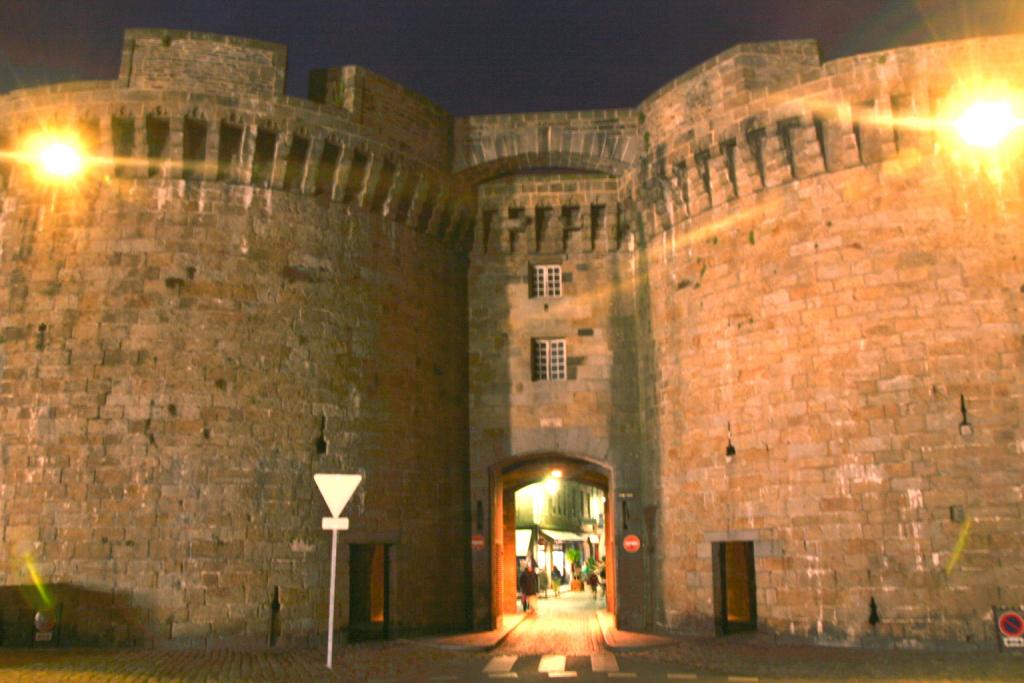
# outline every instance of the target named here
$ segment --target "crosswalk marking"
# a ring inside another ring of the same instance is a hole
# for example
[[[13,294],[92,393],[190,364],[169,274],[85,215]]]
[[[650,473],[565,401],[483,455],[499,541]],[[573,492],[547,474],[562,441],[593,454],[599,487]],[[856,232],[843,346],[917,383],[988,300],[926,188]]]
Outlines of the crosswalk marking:
[[[574,678],[578,676],[577,671],[554,671],[548,673],[548,678]]]
[[[666,676],[671,680],[697,680],[697,675],[693,673],[670,673]]]
[[[543,655],[537,668],[539,673],[564,672],[566,663],[566,655]]]
[[[501,655],[492,657],[484,669],[484,673],[503,673],[510,672],[517,660],[517,656],[511,655]]]
[[[616,658],[611,652],[604,651],[596,653],[590,655],[592,672],[619,672],[619,667]]]
[[[757,683],[759,680],[759,678],[755,676],[728,676],[727,680],[731,683]]]

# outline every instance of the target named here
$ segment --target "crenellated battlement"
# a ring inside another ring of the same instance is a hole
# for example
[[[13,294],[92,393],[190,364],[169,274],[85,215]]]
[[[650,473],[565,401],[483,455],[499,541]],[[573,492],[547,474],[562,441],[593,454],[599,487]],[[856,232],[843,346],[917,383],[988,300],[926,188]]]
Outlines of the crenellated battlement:
[[[508,114],[455,118],[424,97],[361,67],[348,66],[315,71],[310,80],[312,101],[283,96],[286,47],[268,42],[185,31],[133,29],[126,32],[120,80],[74,83],[15,91],[0,98],[0,145],[11,146],[19,136],[41,122],[81,125],[118,177],[202,180],[307,194],[358,207],[463,245],[493,229],[480,223],[497,208],[477,205],[479,183],[536,169],[579,170],[621,180],[619,195],[641,194],[656,218],[643,224],[648,237],[678,219],[727,205],[732,200],[814,175],[875,163],[903,153],[931,153],[934,137],[900,122],[932,115],[953,82],[950,65],[983,62],[990,73],[1009,77],[1020,56],[1019,40],[1009,37],[931,44],[850,57],[823,64],[813,40],[738,45],[669,82],[634,109]],[[9,163],[0,166],[0,183],[8,184],[18,175]]]
[[[0,99],[0,149],[14,147],[20,136],[42,126],[71,126],[82,132],[98,162],[92,173],[116,178],[218,183],[297,193],[319,201],[340,203],[382,217],[464,248],[470,238],[474,201],[467,186],[434,162],[391,144],[370,128],[329,106],[291,98],[258,99],[151,90],[128,93],[122,87],[97,84],[93,87],[69,91],[49,88],[18,91]],[[0,161],[0,188],[32,181],[29,169]]]
[[[909,47],[842,59],[814,67],[810,42],[769,44],[771,56],[790,54],[802,56],[789,71],[772,68],[763,73],[754,65],[757,46],[738,46],[664,87],[642,104],[644,151],[629,175],[647,209],[652,209],[656,219],[643,224],[648,236],[686,218],[726,205],[736,199],[813,176],[881,162],[902,155],[932,154],[937,151],[935,132],[923,129],[919,123],[939,115],[945,98],[956,81],[955,64],[970,64],[977,72],[969,76],[1010,81],[1024,59],[1021,40],[1015,36]],[[746,78],[734,77],[732,89],[727,76],[747,72]]]
[[[124,87],[145,90],[175,90],[218,94],[240,94],[250,97],[273,97],[284,95],[286,59],[285,45],[238,37],[179,30],[157,29],[128,29],[125,33],[119,80]]]

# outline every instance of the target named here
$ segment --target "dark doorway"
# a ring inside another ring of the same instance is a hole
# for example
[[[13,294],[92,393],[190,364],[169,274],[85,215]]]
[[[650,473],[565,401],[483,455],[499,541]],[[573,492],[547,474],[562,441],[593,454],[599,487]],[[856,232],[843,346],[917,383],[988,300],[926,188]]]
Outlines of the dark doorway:
[[[389,577],[390,571],[389,546],[382,544],[352,544],[350,548],[350,589],[349,640],[353,642],[385,639],[389,639]]]
[[[753,542],[725,542],[713,544],[713,570],[715,577],[716,630],[720,634],[756,630],[756,590]]]

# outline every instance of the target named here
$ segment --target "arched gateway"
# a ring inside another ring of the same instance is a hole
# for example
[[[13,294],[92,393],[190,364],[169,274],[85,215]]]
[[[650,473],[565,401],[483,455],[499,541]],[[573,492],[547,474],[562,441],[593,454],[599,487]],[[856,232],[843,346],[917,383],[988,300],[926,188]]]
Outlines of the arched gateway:
[[[490,574],[491,596],[491,618],[493,627],[499,625],[503,615],[516,613],[517,579],[518,574],[516,544],[516,513],[515,492],[527,486],[548,479],[555,473],[564,482],[575,482],[600,489],[604,492],[602,545],[600,556],[605,558],[607,609],[614,613],[616,609],[616,548],[614,514],[614,477],[612,468],[606,463],[577,455],[546,452],[508,458],[490,467],[491,487],[491,570]]]

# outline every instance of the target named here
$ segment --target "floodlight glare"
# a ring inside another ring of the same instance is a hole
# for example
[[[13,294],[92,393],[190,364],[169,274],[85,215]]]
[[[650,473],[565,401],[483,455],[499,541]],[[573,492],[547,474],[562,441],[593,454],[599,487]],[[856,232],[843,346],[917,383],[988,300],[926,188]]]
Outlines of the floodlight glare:
[[[25,142],[21,157],[33,168],[38,179],[49,182],[65,183],[73,180],[86,169],[86,154],[80,138],[72,131],[60,131],[46,130],[31,136]]]
[[[956,129],[964,142],[972,146],[988,149],[992,149],[996,147],[1006,139],[1021,122],[1014,116],[1011,103],[1007,101],[977,101],[968,108],[954,123]]]
[[[54,141],[43,148],[39,154],[39,162],[43,171],[50,175],[65,179],[73,176],[80,172],[83,166],[82,156],[76,148],[66,142]]]

